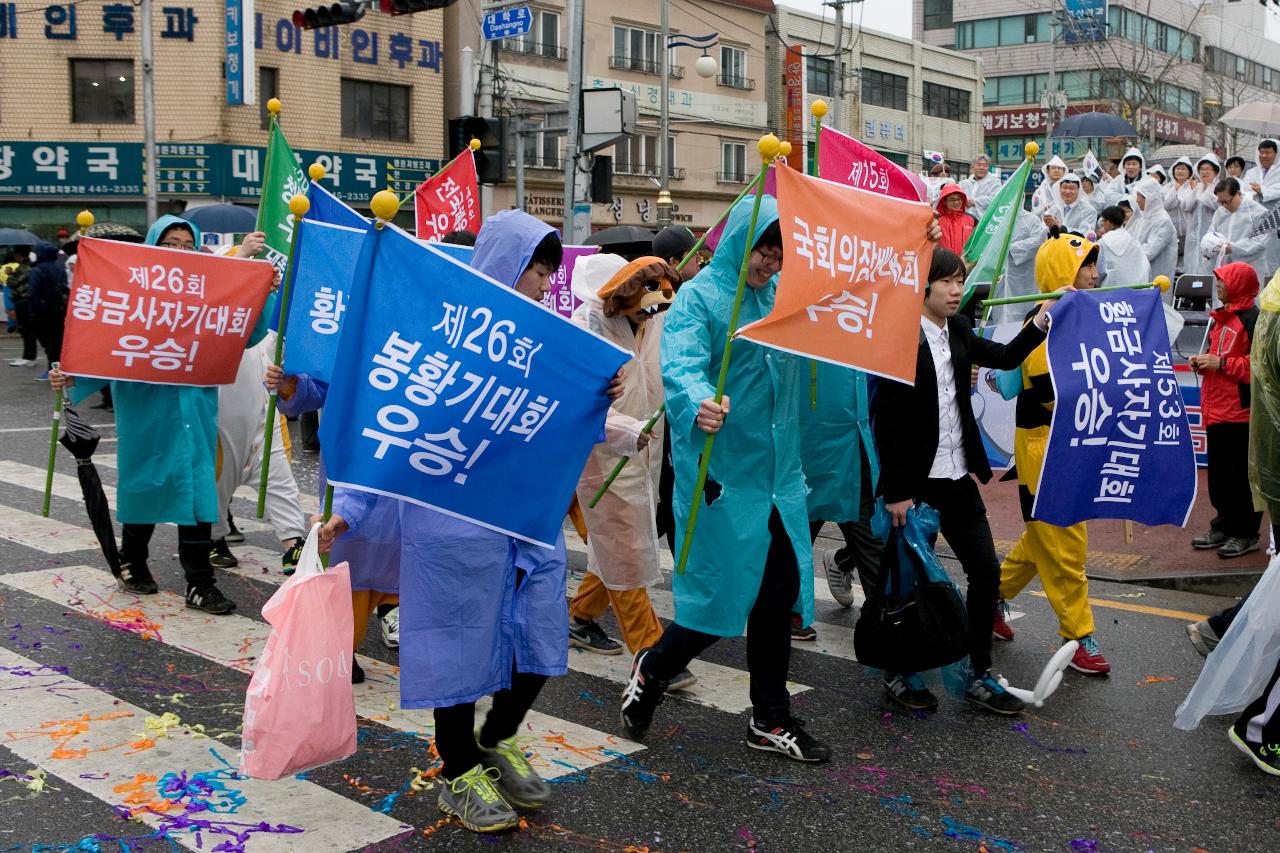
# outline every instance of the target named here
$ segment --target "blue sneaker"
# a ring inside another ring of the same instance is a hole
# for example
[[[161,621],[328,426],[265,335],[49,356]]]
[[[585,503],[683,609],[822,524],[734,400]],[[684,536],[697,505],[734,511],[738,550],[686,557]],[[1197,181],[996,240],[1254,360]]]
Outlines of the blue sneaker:
[[[990,671],[979,675],[973,675],[965,691],[965,700],[991,712],[1004,715],[1017,715],[1025,709],[1025,703],[1007,690]]]
[[[919,676],[913,673],[886,673],[884,680],[884,685],[890,700],[907,710],[933,712],[937,710],[938,704],[937,700]]]

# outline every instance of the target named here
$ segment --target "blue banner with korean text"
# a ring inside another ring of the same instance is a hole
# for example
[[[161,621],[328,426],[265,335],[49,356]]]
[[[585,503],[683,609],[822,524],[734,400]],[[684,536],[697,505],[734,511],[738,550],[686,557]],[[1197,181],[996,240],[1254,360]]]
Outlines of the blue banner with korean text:
[[[583,465],[601,430],[609,402],[605,393],[611,377],[631,355],[392,225],[370,232],[357,265],[321,430],[330,480],[337,485],[398,497],[548,548],[555,542]]]
[[[1197,484],[1195,456],[1185,407],[1172,364],[1160,294],[1155,288],[1097,293],[1082,291],[1065,295],[1052,310],[1047,348],[1056,402],[1033,517],[1060,527],[1098,518],[1126,519],[1149,525],[1172,524],[1184,527],[1195,499]]]
[[[367,230],[308,221],[299,231],[299,243],[295,250],[294,262],[296,266],[291,289],[283,369],[290,375],[306,374],[327,383],[331,382],[342,322],[351,293],[353,278]]]

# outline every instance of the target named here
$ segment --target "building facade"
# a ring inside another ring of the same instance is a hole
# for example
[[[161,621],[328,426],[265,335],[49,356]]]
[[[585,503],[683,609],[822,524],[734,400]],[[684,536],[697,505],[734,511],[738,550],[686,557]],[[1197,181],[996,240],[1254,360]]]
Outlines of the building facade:
[[[700,231],[712,225],[759,168],[755,142],[767,128],[765,46],[768,15],[774,11],[772,0],[667,0],[672,35],[719,35],[718,44],[708,50],[718,63],[717,75],[704,79],[693,71],[700,52],[683,46],[670,51],[669,137],[670,191],[674,200],[673,220]],[[527,36],[485,43],[481,33],[481,0],[461,0],[445,11],[446,60],[452,68],[466,67],[465,50],[473,50],[475,74],[462,73],[449,84],[445,102],[447,115],[495,115],[507,119],[507,180],[492,187],[486,206],[493,210],[517,206],[559,227],[564,219],[565,104],[568,86],[568,24],[563,0],[532,1],[533,28]],[[636,0],[626,3],[587,2],[584,22],[583,89],[619,87],[635,94],[639,115],[635,135],[596,154],[612,157],[612,196],[607,202],[590,205],[592,229],[623,225],[657,228],[660,79],[660,0]],[[524,198],[517,200],[515,171],[523,164]],[[516,129],[524,129],[523,156],[516,158]]]
[[[1062,92],[1059,116],[1100,109],[1121,115],[1139,129],[1141,143],[1151,152],[1167,145],[1215,148],[1224,153],[1253,148],[1257,138],[1232,132],[1214,123],[1227,108],[1250,101],[1274,99],[1280,90],[1280,44],[1266,38],[1269,16],[1263,6],[1238,0],[1112,0],[1093,2],[1058,0],[913,0],[914,34],[918,39],[980,56],[984,59],[983,118],[986,152],[1005,164],[1019,160],[1024,143],[1034,140],[1071,162],[1092,148],[1101,156],[1118,157],[1125,143],[1100,139],[1046,139],[1049,101],[1044,97],[1053,70],[1054,88]],[[1093,9],[1094,18],[1080,18],[1081,9]]]
[[[830,104],[830,114],[823,120],[913,171],[924,170],[925,151],[943,154],[955,174],[964,174],[973,158],[982,151],[982,59],[940,47],[846,25],[838,38],[831,19],[781,6],[774,17],[775,36],[768,43],[770,125],[785,128],[788,98],[787,55],[803,63],[803,74],[796,75],[802,90],[802,131],[807,145],[812,145],[813,121],[809,108],[819,98]]]
[[[282,100],[281,127],[304,165],[318,159],[329,171],[328,185],[353,205],[364,206],[371,194],[390,185],[408,191],[440,164],[444,142],[442,14],[434,12],[392,17],[372,11],[350,25],[303,31],[290,21],[295,6],[279,0],[258,0],[252,20],[232,20],[223,1],[175,0],[176,6],[154,5],[153,28],[157,163],[144,163],[140,9],[128,3],[83,1],[34,6],[0,1],[0,224],[27,226],[48,237],[61,227],[74,229],[75,211],[88,207],[101,219],[143,228],[145,181],[155,180],[163,212],[218,200],[253,203],[260,194],[268,123],[264,102],[273,96]],[[256,103],[228,107],[226,64],[229,34],[254,42],[255,63],[243,70],[257,82]]]

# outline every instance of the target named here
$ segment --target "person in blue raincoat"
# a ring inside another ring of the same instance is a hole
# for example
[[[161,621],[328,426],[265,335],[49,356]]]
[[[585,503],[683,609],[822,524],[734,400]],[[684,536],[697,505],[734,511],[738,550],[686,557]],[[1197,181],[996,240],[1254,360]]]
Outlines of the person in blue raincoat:
[[[401,538],[400,577],[401,707],[434,709],[435,745],[443,764],[438,807],[475,832],[503,831],[519,824],[515,808],[539,809],[550,801],[551,787],[530,767],[515,735],[548,677],[567,673],[568,624],[565,545],[561,534],[552,548],[545,548],[403,500],[399,504]],[[562,246],[554,228],[520,211],[510,209],[488,217],[477,238],[472,267],[536,302],[550,290],[549,278],[562,261]],[[364,511],[371,503],[350,502],[321,529],[320,549],[347,530],[362,531],[370,522]],[[475,702],[491,694],[493,703],[479,732],[475,731]],[[571,495],[562,495],[563,503],[548,503],[544,510],[562,518]],[[621,378],[616,376],[609,394],[621,394]]]
[[[178,526],[179,558],[186,579],[186,606],[221,615],[236,609],[216,586],[210,558],[211,526],[225,509],[218,506],[215,471],[217,438],[218,388],[97,379],[79,379],[51,370],[51,385],[66,388],[74,405],[110,385],[115,407],[119,479],[116,514],[123,527],[117,582],[122,590],[138,594],[156,594],[157,586],[148,567],[148,547],[156,524],[173,523]],[[184,251],[197,251],[200,244],[200,228],[172,214],[158,218],[148,231],[146,244]],[[248,235],[236,254],[251,259],[263,246],[265,236],[258,232]],[[252,347],[266,335],[269,310],[262,310],[246,344]]]
[[[792,716],[786,682],[789,665],[791,612],[794,608],[806,625],[813,619],[813,582],[805,481],[801,471],[798,414],[801,391],[808,392],[806,360],[741,339],[735,344],[721,404],[713,401],[743,256],[749,255],[747,279],[739,320],[742,326],[770,313],[783,254],[776,200],[763,196],[754,233],[748,231],[754,199],[743,199],[730,213],[721,243],[710,264],[680,290],[667,317],[661,352],[675,479],[676,544],[683,543],[705,435],[718,434],[685,573],[674,575],[675,618],[656,645],[636,653],[620,711],[624,726],[634,739],[645,735],[668,681],[719,638],[747,635],[752,713],[746,744],[803,761],[829,760],[830,748],[808,734]]]
[[[836,522],[845,540],[845,547],[822,555],[827,583],[833,598],[845,608],[854,603],[852,580],[856,568],[864,592],[874,591],[884,543],[871,531],[870,520],[874,512],[879,466],[869,415],[868,377],[864,372],[816,360],[810,370],[810,395],[801,394],[799,421],[801,433],[802,465],[809,490],[807,502],[811,541],[815,541],[825,521]],[[800,625],[798,613],[793,619],[792,638],[798,640],[817,639],[813,628]]]

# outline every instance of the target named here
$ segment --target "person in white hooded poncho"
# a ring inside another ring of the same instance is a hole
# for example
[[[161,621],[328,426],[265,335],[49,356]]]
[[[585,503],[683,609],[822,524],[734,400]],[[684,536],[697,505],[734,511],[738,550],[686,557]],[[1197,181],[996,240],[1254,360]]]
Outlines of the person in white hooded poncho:
[[[1014,228],[1004,269],[1003,287],[997,292],[1000,297],[1028,295],[1039,292],[1035,277],[1035,260],[1038,250],[1048,236],[1048,229],[1040,217],[1020,209]],[[1026,317],[1026,304],[994,305],[989,318],[990,322],[996,324],[1020,321]]]
[[[1200,249],[1200,243],[1210,230],[1213,217],[1219,207],[1215,192],[1222,170],[1221,162],[1215,154],[1207,153],[1195,163],[1195,182],[1188,193],[1180,193],[1181,204],[1185,223],[1185,234],[1182,270],[1184,274],[1210,274],[1213,268],[1210,261]]]
[[[1173,279],[1176,272],[1178,241],[1175,226],[1164,206],[1164,193],[1159,183],[1153,179],[1147,179],[1138,183],[1132,195],[1136,209],[1134,220],[1129,226],[1151,265],[1151,276],[1163,275]],[[1170,291],[1165,294],[1166,301],[1172,299]]]
[[[1134,284],[1150,281],[1152,277],[1151,265],[1141,245],[1131,230],[1124,227],[1125,215],[1122,208],[1112,205],[1103,210],[1100,217],[1099,258],[1098,264],[1099,286],[1108,285]]]
[[[991,159],[985,154],[981,154],[973,160],[971,175],[958,182],[968,201],[968,211],[980,220],[990,203],[999,191],[1002,185],[999,176],[990,171]]]
[[[1056,188],[1057,202],[1049,207],[1045,214],[1046,225],[1056,225],[1091,239],[1096,228],[1097,212],[1093,205],[1082,196],[1080,177],[1068,171],[1058,182]]]
[[[1267,267],[1266,251],[1268,239],[1275,240],[1266,234],[1251,236],[1256,225],[1267,214],[1262,205],[1245,195],[1238,180],[1234,178],[1222,178],[1214,189],[1218,207],[1211,221],[1209,230],[1201,240],[1200,251],[1206,258],[1210,270],[1234,261],[1243,261],[1252,265],[1262,281]]]
[[[1258,144],[1256,164],[1246,171],[1240,182],[1243,190],[1251,191],[1255,201],[1259,202],[1267,213],[1273,212],[1280,204],[1280,165],[1277,161],[1277,139],[1264,139]],[[1280,264],[1280,242],[1275,229],[1260,237],[1264,242],[1265,259],[1261,268],[1254,264],[1259,273],[1259,281],[1268,281]]]
[[[1120,173],[1107,184],[1104,200],[1106,205],[1115,204],[1122,199],[1131,196],[1135,186],[1145,176],[1145,157],[1137,147],[1128,149],[1121,160]]]
[[[571,321],[634,354],[625,368],[622,395],[612,403],[605,420],[605,441],[593,449],[577,485],[577,496],[587,525],[587,574],[570,603],[570,644],[595,653],[615,654],[621,651],[594,622],[612,606],[624,641],[632,654],[657,642],[663,632],[645,588],[661,583],[659,541],[653,519],[662,459],[663,430],[643,433],[644,425],[664,401],[659,355],[665,310],[672,302],[679,273],[660,257],[644,257],[629,263],[616,254],[596,254],[578,258],[573,272],[573,293],[581,301]],[[592,499],[620,459],[631,458],[594,508]]]
[[[1186,240],[1187,216],[1184,204],[1193,194],[1196,186],[1193,167],[1189,158],[1181,157],[1170,166],[1170,179],[1164,184],[1165,207],[1174,223],[1179,240],[1178,269],[1184,269],[1184,263]]]
[[[1042,180],[1032,196],[1031,203],[1031,210],[1038,216],[1043,216],[1059,199],[1056,191],[1058,182],[1067,171],[1066,163],[1056,154],[1041,168]]]

